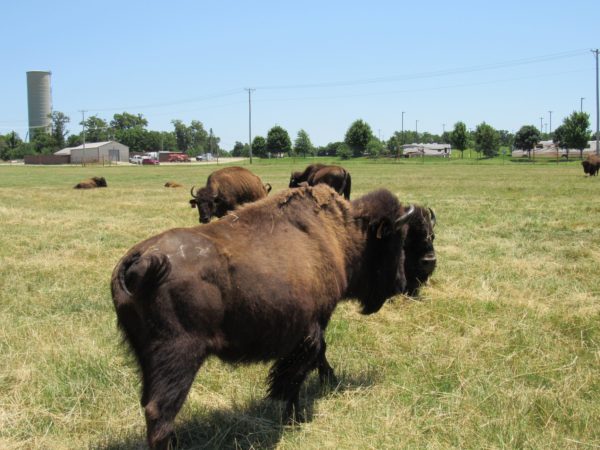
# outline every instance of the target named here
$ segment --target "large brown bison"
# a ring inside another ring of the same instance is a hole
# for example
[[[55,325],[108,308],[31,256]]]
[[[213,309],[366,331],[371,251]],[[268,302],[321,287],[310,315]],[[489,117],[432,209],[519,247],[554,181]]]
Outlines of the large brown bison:
[[[107,187],[107,183],[104,177],[92,177],[92,178],[85,180],[82,181],[74,186],[75,189],[88,189],[102,187]]]
[[[189,201],[192,208],[198,207],[200,223],[208,223],[213,216],[217,217],[221,217],[238,206],[242,204],[255,201],[267,196],[271,189],[271,184],[263,184],[260,178],[245,168],[239,167],[228,167],[216,171],[210,174],[205,187],[194,192],[194,186],[191,190],[192,199]]]
[[[588,155],[588,158],[581,163],[583,167],[584,173],[591,176],[597,176],[598,172],[600,169],[600,157],[596,155]]]
[[[327,184],[348,200],[350,199],[351,185],[351,177],[349,172],[345,169],[339,166],[334,165],[312,164],[305,168],[304,172],[292,172],[289,185],[290,188],[301,187],[306,183],[310,186],[314,186],[321,183]]]
[[[404,245],[409,221],[419,208],[403,206],[388,190],[375,191],[349,203],[327,185],[282,191],[274,196],[241,207],[219,221],[196,227],[171,229],[136,245],[119,261],[112,274],[111,289],[119,326],[139,363],[143,382],[141,402],[145,412],[148,444],[153,448],[166,448],[173,430],[173,420],[182,406],[196,374],[205,359],[212,354],[227,362],[275,361],[269,373],[269,396],[286,402],[286,419],[299,419],[299,390],[309,371],[318,369],[320,379],[334,374],[325,357],[325,330],[338,301],[349,298],[357,298],[365,315],[377,312],[388,298],[406,290]]]

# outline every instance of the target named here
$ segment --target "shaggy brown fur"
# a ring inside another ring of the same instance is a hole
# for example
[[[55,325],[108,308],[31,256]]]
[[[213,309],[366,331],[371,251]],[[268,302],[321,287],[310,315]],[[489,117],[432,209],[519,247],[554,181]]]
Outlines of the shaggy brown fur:
[[[239,167],[228,167],[214,172],[209,175],[206,186],[195,193],[193,186],[191,192],[192,197],[190,204],[192,208],[198,208],[200,223],[208,223],[213,216],[217,217],[221,217],[231,210],[242,204],[258,200],[267,196],[271,189],[271,184],[263,184],[260,178],[245,168]]]
[[[306,167],[303,172],[293,172],[290,179],[289,188],[300,187],[305,182],[312,186],[322,183],[331,186],[337,192],[342,195],[348,200],[350,199],[351,185],[351,177],[349,172],[345,169],[339,166],[318,164],[313,164]]]
[[[321,379],[333,377],[333,371],[325,357],[325,330],[338,301],[347,298],[357,298],[365,315],[378,311],[389,297],[405,291],[407,285],[404,273],[404,245],[408,222],[416,209],[406,209],[388,190],[375,191],[350,204],[326,185],[284,191],[240,208],[218,221],[196,227],[172,229],[140,243],[128,251],[112,272],[111,290],[119,325],[141,368],[143,383],[141,403],[145,410],[148,442],[151,448],[166,448],[173,429],[173,420],[183,404],[198,369],[209,355],[231,362],[275,361],[269,373],[269,396],[286,401],[286,417],[299,419],[299,390],[307,374],[317,368]]]
[[[598,172],[600,169],[600,158],[596,155],[588,155],[587,159],[581,162],[585,174],[592,176],[597,176]]]
[[[164,186],[165,187],[175,188],[179,188],[183,187],[183,185],[179,183],[172,181],[167,181]]]
[[[73,187],[76,189],[88,189],[100,187],[107,187],[107,183],[104,177],[93,177],[90,179],[84,180]]]

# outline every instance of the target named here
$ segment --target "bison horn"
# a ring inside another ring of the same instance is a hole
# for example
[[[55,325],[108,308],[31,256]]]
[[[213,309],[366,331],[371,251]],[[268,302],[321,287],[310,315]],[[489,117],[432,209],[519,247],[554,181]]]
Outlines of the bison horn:
[[[196,198],[196,195],[194,193],[194,187],[196,186],[192,186],[190,193],[192,197]]]
[[[436,221],[436,217],[434,211],[430,208],[428,208],[430,215],[431,220],[432,228],[435,227]]]
[[[414,213],[415,209],[414,205],[410,204],[408,211],[403,214],[402,216],[395,220],[395,225],[396,229],[398,229],[404,225],[409,219],[412,214]]]

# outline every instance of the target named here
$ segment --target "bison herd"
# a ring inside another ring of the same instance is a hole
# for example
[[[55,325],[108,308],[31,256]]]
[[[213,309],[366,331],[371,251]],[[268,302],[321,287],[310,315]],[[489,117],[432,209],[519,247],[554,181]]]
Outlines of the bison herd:
[[[290,188],[270,195],[271,186],[244,168],[234,167],[217,170],[209,176],[205,187],[191,191],[190,205],[198,210],[201,224],[195,227],[170,229],[135,245],[117,264],[112,274],[111,289],[118,324],[139,365],[142,379],[141,403],[145,413],[148,443],[151,448],[167,448],[174,430],[173,422],[184,402],[197,372],[207,357],[214,355],[227,362],[242,363],[274,361],[268,376],[270,397],[285,401],[284,420],[302,421],[298,392],[310,371],[317,370],[321,382],[335,379],[333,370],[326,358],[325,330],[339,301],[356,298],[364,315],[377,312],[389,298],[399,294],[415,295],[436,268],[436,256],[433,245],[436,216],[431,208],[401,202],[387,189],[378,189],[350,202],[351,176],[341,167],[315,164],[291,175]]]

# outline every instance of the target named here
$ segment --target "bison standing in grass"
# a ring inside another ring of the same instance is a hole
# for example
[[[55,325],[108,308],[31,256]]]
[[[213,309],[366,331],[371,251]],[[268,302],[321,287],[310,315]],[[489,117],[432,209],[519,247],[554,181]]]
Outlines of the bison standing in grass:
[[[74,186],[75,189],[88,189],[102,187],[107,187],[107,183],[104,177],[93,177],[91,178],[83,181],[79,183]]]
[[[600,169],[600,157],[596,155],[588,155],[588,158],[581,163],[583,167],[584,173],[591,176],[597,176],[598,172]]]
[[[286,420],[300,420],[299,394],[302,383],[310,371],[318,369],[321,380],[334,375],[325,357],[325,330],[337,304],[341,299],[357,298],[365,315],[377,312],[388,298],[407,290],[405,245],[411,219],[422,208],[403,205],[388,190],[378,190],[349,203],[328,186],[320,185],[283,191],[274,196],[243,206],[219,221],[196,227],[171,229],[136,245],[122,258],[113,271],[111,287],[118,323],[140,366],[143,384],[141,402],[145,412],[148,442],[151,448],[166,448],[174,429],[173,422],[184,402],[198,370],[208,356],[213,355],[231,363],[275,361],[269,372],[269,396],[286,402]]]
[[[314,186],[321,183],[329,185],[347,200],[350,200],[351,184],[351,177],[349,172],[342,167],[334,165],[312,164],[305,168],[304,172],[294,172],[291,174],[289,186],[291,188],[305,186],[305,185]]]
[[[202,223],[208,223],[213,216],[218,217],[222,217],[229,211],[244,203],[253,202],[267,196],[271,189],[271,184],[263,185],[260,178],[245,168],[239,167],[230,167],[218,170],[210,174],[207,180],[206,187],[199,189],[194,193],[194,186],[191,190],[192,199],[189,201],[192,208],[198,208],[199,214],[199,221]]]

